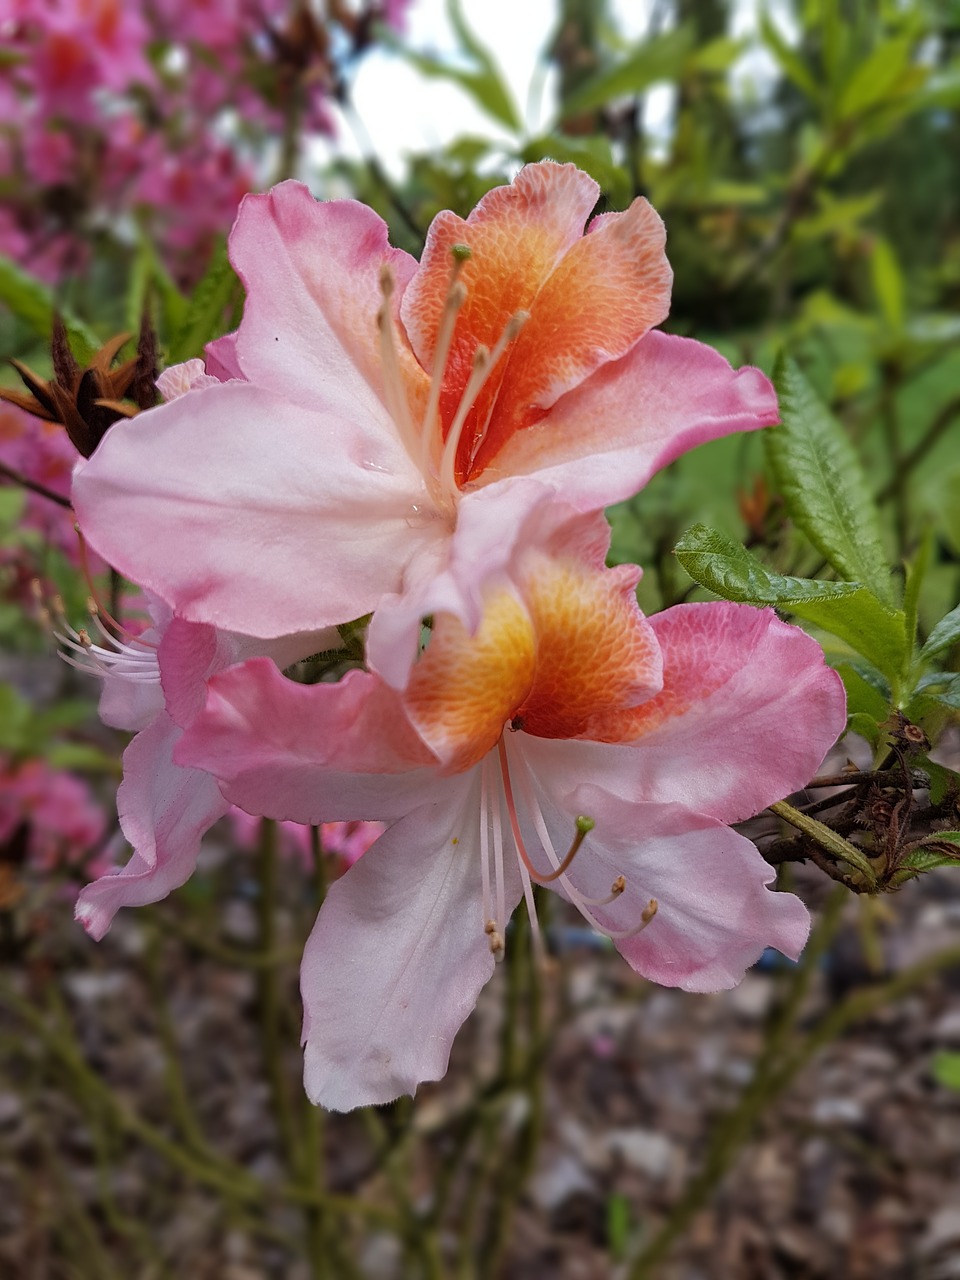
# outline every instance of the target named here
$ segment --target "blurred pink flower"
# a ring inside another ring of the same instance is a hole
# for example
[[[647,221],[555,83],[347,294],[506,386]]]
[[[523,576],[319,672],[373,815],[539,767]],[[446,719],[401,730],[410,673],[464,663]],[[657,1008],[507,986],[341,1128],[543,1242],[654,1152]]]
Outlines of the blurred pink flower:
[[[345,868],[353,865],[381,835],[384,829],[380,822],[341,821],[321,824],[321,846],[326,856],[337,858]],[[278,823],[279,849],[281,855],[297,860],[305,872],[312,872],[311,826],[288,821]],[[234,806],[227,815],[235,843],[242,849],[250,851],[256,848],[263,819],[253,816]]]
[[[86,783],[76,776],[54,768],[40,758],[19,762],[0,755],[0,846],[5,845],[24,823],[27,828],[27,860],[37,870],[50,872],[65,864],[82,864],[89,858],[106,833],[106,819],[104,811]]]

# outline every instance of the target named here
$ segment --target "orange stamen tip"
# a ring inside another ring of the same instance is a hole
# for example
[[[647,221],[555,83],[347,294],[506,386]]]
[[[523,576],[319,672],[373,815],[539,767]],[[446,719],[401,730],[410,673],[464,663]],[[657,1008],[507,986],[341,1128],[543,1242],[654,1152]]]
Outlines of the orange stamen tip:
[[[81,643],[84,647],[91,648],[94,646],[86,629],[81,628],[77,631],[77,635]]]
[[[652,898],[645,909],[643,910],[641,918],[644,924],[648,924],[656,915],[658,911],[658,901]]]
[[[620,896],[626,889],[626,878],[621,874],[614,881],[611,887],[611,895]]]
[[[473,359],[473,365],[475,370],[481,370],[486,367],[490,359],[490,349],[481,344],[476,349]]]

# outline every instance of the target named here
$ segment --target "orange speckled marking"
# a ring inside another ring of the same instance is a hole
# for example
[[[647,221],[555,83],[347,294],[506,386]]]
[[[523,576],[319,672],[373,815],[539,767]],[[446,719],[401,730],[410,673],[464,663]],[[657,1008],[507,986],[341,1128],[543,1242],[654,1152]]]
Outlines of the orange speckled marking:
[[[556,738],[594,737],[596,723],[651,697],[661,686],[660,648],[649,624],[638,609],[634,595],[635,571],[598,571],[569,560],[549,560],[541,558],[529,576],[525,594],[537,634],[537,666],[533,688],[518,712],[524,730],[537,736]]]

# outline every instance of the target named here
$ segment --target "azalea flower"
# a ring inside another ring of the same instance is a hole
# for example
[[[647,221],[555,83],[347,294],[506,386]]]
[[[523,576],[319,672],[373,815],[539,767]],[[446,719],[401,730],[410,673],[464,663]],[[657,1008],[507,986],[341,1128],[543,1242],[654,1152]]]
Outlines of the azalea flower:
[[[306,1088],[311,1100],[339,1110],[387,1101],[445,1073],[452,1039],[507,946],[507,920],[522,895],[535,922],[533,885],[545,883],[574,905],[592,926],[611,938],[633,968],[654,981],[698,992],[733,986],[768,945],[796,958],[807,936],[808,912],[796,897],[766,890],[775,873],[750,842],[729,828],[806,782],[844,725],[844,691],[813,640],[767,611],[724,603],[682,605],[648,620],[636,608],[634,568],[602,569],[606,540],[602,518],[560,519],[554,506],[543,509],[540,539],[524,541],[487,591],[474,632],[454,612],[437,611],[427,645],[401,692],[370,671],[351,671],[338,684],[297,685],[259,658],[212,677],[205,708],[192,722],[175,752],[178,762],[216,772],[224,795],[247,811],[305,823],[362,816],[391,824],[369,852],[331,887],[306,948],[302,969]]]
[[[597,184],[574,166],[545,162],[524,168],[511,185],[490,191],[465,221],[446,211],[433,220],[421,263],[388,245],[386,225],[373,211],[352,201],[318,202],[296,182],[245,199],[230,239],[231,260],[247,288],[246,309],[234,343],[237,378],[198,389],[149,413],[149,430],[118,424],[75,479],[74,500],[91,544],[123,572],[169,601],[182,617],[263,638],[320,628],[380,610],[400,611],[412,626],[431,580],[447,567],[452,535],[473,503],[520,476],[549,486],[579,511],[596,511],[636,493],[655,471],[698,442],[777,421],[776,399],[768,380],[754,368],[735,372],[716,352],[696,342],[651,331],[667,314],[671,277],[660,219],[644,199],[585,224],[599,197]],[[506,525],[522,521],[542,490],[513,486],[509,502],[482,507]]]

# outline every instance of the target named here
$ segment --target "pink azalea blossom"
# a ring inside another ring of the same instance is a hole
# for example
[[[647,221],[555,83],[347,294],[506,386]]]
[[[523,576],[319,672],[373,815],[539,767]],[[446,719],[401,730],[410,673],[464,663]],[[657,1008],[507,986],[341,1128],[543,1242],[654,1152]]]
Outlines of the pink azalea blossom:
[[[532,884],[549,884],[612,940],[635,970],[654,981],[702,992],[733,986],[768,945],[796,958],[807,936],[808,913],[796,897],[768,892],[774,873],[752,844],[729,827],[806,782],[844,725],[844,690],[814,641],[767,611],[721,603],[682,605],[647,621],[635,606],[636,569],[603,570],[603,520],[562,520],[555,507],[544,510],[539,540],[523,539],[486,591],[478,626],[471,631],[456,613],[436,610],[429,642],[401,693],[372,672],[351,672],[337,685],[299,686],[259,659],[212,677],[205,709],[194,719],[176,751],[182,764],[216,771],[224,795],[250,812],[306,823],[358,816],[385,821],[390,827],[362,860],[331,888],[307,946],[302,969],[306,1088],[312,1100],[339,1110],[386,1101],[444,1074],[452,1040],[505,947],[507,921],[521,895],[533,914]]]
[[[75,501],[92,544],[123,572],[168,599],[185,618],[265,637],[328,626],[379,609],[382,626],[413,627],[431,582],[447,568],[452,534],[471,506],[482,502],[483,518],[517,524],[548,486],[581,511],[595,511],[637,492],[657,469],[700,441],[777,421],[776,399],[768,380],[754,368],[735,372],[717,353],[699,343],[650,330],[667,314],[671,278],[661,221],[645,200],[585,224],[600,194],[594,181],[575,168],[546,162],[526,167],[511,185],[488,193],[466,221],[444,212],[432,224],[421,264],[387,244],[387,227],[374,212],[352,201],[320,203],[295,182],[245,200],[230,240],[231,258],[247,288],[246,310],[234,344],[239,378],[149,411],[149,431],[119,423],[76,480]]]

